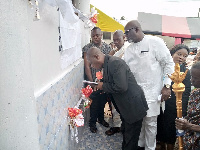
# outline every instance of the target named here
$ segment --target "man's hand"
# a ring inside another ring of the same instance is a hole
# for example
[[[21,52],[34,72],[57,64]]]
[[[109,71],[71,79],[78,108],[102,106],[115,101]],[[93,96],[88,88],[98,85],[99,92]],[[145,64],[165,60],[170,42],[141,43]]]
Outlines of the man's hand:
[[[96,86],[97,90],[102,90],[103,82],[96,82],[99,84]]]
[[[93,85],[92,89],[93,87],[93,91],[97,91],[97,86],[95,85]]]
[[[161,102],[168,100],[171,96],[171,89],[169,88],[163,87],[161,91],[162,97],[161,98]]]
[[[191,124],[185,119],[176,119],[175,121],[176,127],[177,129],[182,130],[188,129],[191,125],[192,126],[192,124]]]

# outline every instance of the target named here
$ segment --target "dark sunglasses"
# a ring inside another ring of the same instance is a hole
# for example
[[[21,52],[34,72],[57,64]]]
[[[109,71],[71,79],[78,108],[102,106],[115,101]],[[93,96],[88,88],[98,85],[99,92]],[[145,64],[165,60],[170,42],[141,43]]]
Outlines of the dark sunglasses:
[[[124,34],[127,35],[129,32],[130,31],[133,29],[137,29],[136,28],[132,28],[127,30],[126,30]]]

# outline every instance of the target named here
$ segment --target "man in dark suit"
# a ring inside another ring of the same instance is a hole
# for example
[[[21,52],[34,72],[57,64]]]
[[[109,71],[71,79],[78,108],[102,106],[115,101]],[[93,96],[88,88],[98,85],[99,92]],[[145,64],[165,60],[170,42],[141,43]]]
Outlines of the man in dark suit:
[[[93,68],[99,69],[103,69],[103,82],[98,82],[97,89],[99,90],[103,90],[103,92],[112,94],[113,100],[114,105],[121,115],[122,125],[123,140],[122,147],[123,150],[135,150],[137,149],[139,137],[142,125],[143,117],[145,117],[147,113],[148,107],[144,94],[141,88],[137,83],[133,75],[125,61],[119,58],[114,56],[105,55],[97,48],[93,47],[88,50],[86,54],[86,58]]]

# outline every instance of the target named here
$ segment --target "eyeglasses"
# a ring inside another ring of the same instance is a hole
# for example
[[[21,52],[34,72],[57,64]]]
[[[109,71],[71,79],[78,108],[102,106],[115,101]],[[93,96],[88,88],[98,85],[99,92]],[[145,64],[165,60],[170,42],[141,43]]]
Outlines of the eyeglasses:
[[[136,28],[132,28],[127,30],[126,30],[124,34],[127,35],[129,32],[130,31],[133,29],[137,29]]]

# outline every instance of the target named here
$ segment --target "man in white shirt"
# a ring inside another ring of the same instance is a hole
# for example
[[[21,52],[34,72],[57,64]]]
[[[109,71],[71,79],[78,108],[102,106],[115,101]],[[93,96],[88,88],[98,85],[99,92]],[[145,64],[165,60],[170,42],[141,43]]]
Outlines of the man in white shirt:
[[[110,51],[109,55],[111,55],[121,58],[125,57],[124,56],[124,52],[126,48],[131,44],[125,41],[125,36],[122,30],[116,30],[113,35],[113,43],[116,48],[114,48],[114,49]]]
[[[143,119],[143,123],[138,144],[142,148],[146,150],[155,150],[156,145],[157,123],[157,117],[160,113],[160,101],[158,101],[158,96],[162,93],[161,100],[164,101],[170,98],[171,92],[170,87],[171,81],[166,74],[172,74],[174,70],[174,63],[169,51],[164,42],[161,38],[155,37],[157,36],[145,35],[142,31],[141,26],[138,21],[134,20],[127,23],[125,27],[125,33],[127,37],[128,42],[132,44],[125,50],[124,59],[130,68],[135,77],[137,82],[142,88],[145,94],[149,109],[147,112],[147,116]]]

